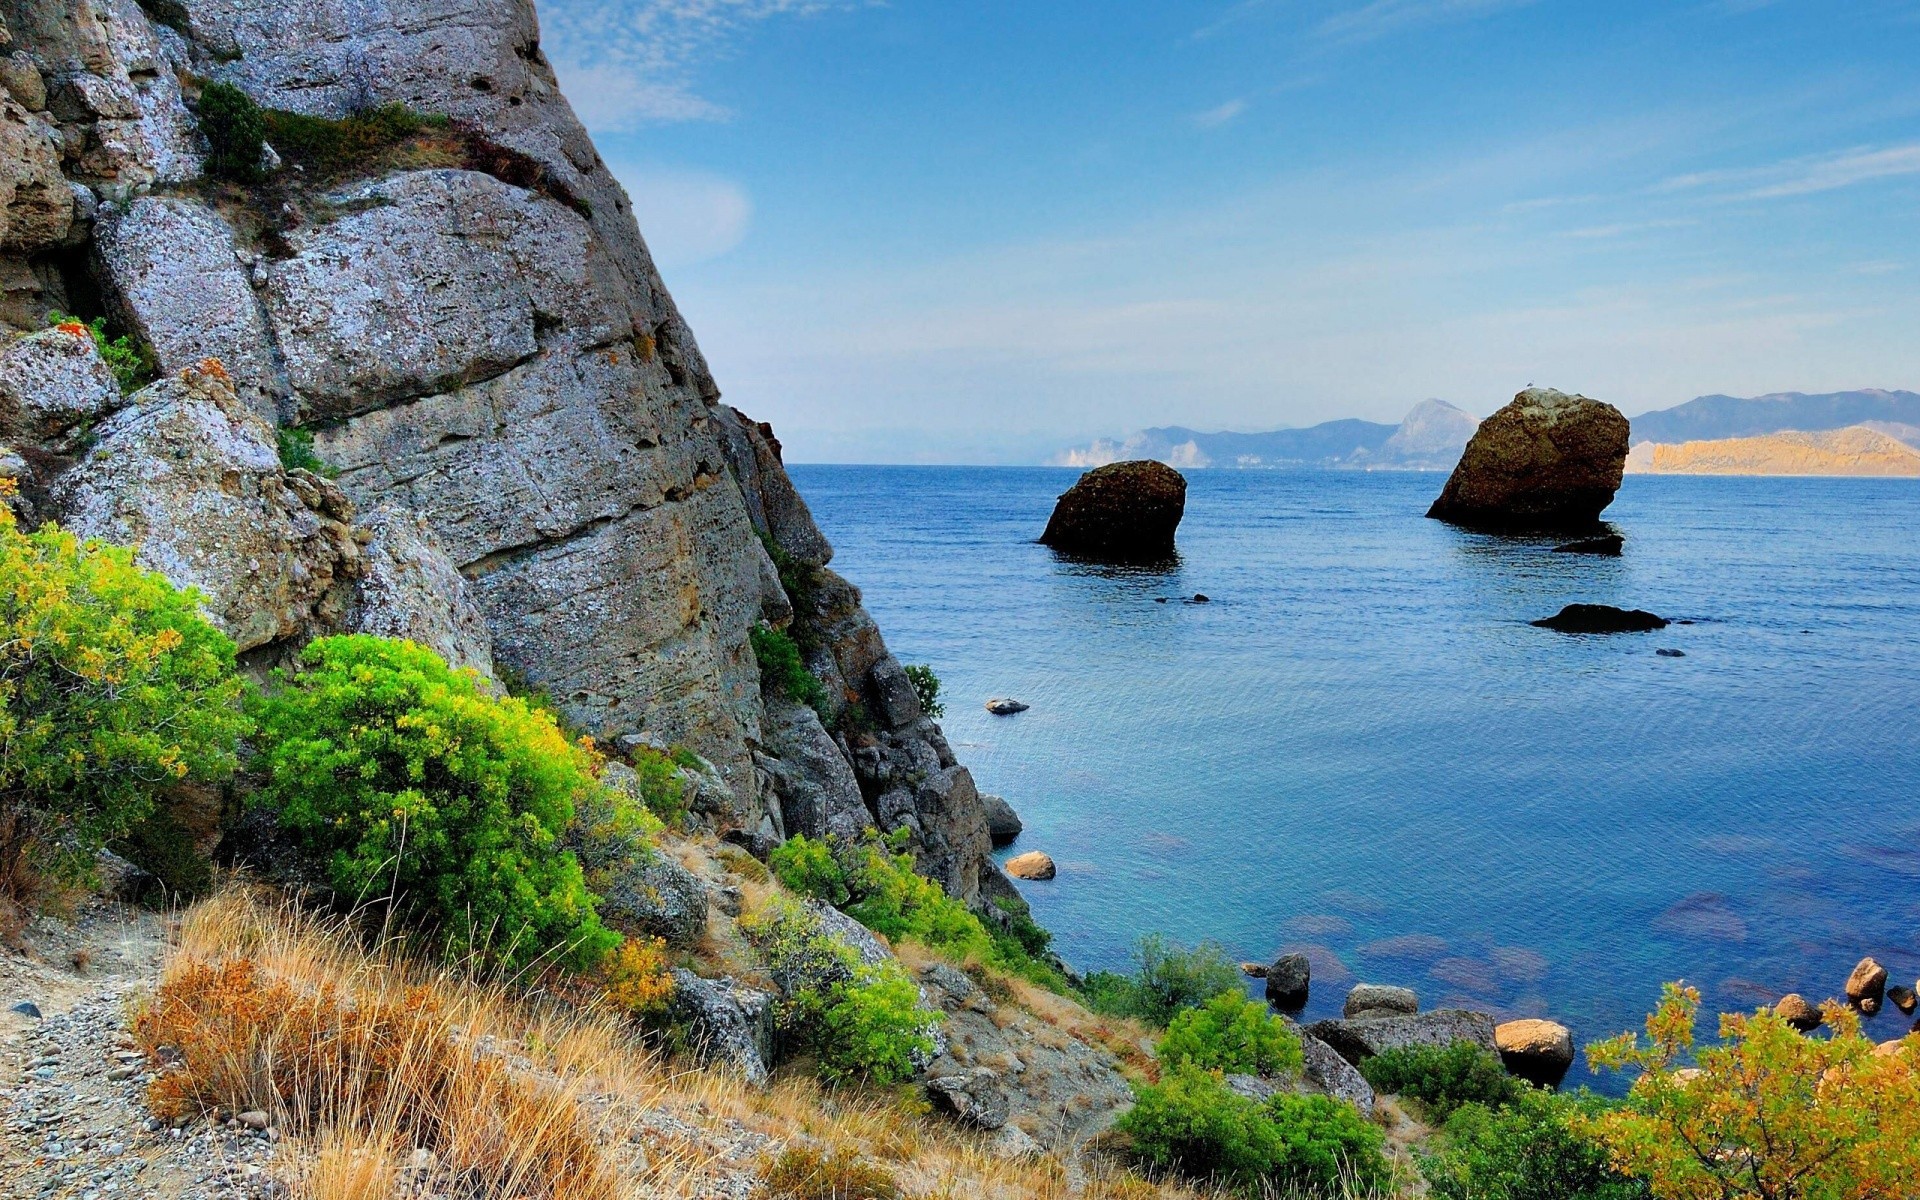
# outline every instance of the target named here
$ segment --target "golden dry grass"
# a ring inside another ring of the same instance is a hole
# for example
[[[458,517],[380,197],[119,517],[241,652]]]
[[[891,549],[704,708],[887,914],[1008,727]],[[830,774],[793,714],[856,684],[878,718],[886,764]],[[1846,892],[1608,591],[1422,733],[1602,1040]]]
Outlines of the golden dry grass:
[[[231,889],[187,911],[155,992],[134,1014],[141,1045],[167,1068],[153,1086],[152,1102],[166,1113],[268,1111],[286,1139],[280,1167],[300,1200],[385,1200],[406,1194],[410,1160],[422,1148],[483,1195],[561,1200],[692,1200],[730,1181],[763,1178],[787,1148],[815,1149],[828,1160],[871,1162],[897,1180],[903,1196],[920,1200],[1192,1200],[1206,1193],[1140,1179],[1110,1166],[1065,1167],[1054,1157],[1011,1161],[991,1154],[982,1138],[930,1117],[916,1090],[828,1089],[809,1078],[780,1078],[767,1088],[665,1058],[647,1046],[614,1005],[543,1002],[522,984],[485,982],[407,961],[393,947],[368,948],[339,921],[302,912],[267,892]],[[1100,1021],[1063,1002],[1077,1024]]]

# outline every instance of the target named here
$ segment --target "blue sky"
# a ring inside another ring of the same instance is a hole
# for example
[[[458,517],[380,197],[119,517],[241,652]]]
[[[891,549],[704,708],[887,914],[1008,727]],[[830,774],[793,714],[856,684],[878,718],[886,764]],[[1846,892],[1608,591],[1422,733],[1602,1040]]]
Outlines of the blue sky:
[[[1584,392],[1636,413],[1706,393],[1920,386],[1920,0],[1114,0],[1099,4],[835,0],[543,0],[544,42],[576,107],[634,198],[637,217],[730,402],[775,425],[794,461],[1037,462],[1061,446],[1157,424],[1256,430],[1352,415],[1391,421],[1430,395],[1484,415],[1529,382]]]

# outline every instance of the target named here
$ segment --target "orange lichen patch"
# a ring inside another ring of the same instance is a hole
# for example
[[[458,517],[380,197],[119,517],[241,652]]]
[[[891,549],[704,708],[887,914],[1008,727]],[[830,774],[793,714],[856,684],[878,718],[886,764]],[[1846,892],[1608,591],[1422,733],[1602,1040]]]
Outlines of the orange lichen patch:
[[[213,379],[224,384],[231,384],[231,377],[220,358],[211,356],[201,360],[198,364],[183,373],[183,377],[195,374]]]
[[[77,321],[60,322],[54,328],[61,332],[80,338],[91,340],[92,336],[91,331],[87,325]]]

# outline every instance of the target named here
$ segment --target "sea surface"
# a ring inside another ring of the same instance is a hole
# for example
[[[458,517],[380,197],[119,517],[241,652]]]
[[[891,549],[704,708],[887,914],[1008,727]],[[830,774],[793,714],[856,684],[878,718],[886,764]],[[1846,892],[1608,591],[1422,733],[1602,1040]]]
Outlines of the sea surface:
[[[1007,796],[1027,825],[1013,850],[1044,849],[1059,863],[1057,880],[1021,885],[1065,958],[1080,968],[1124,968],[1141,933],[1219,942],[1234,958],[1265,961],[1290,948],[1313,956],[1311,1018],[1335,1014],[1351,981],[1411,985],[1427,1008],[1456,1005],[1563,1020],[1582,1042],[1638,1026],[1668,979],[1698,985],[1710,1010],[1753,1008],[1791,990],[1835,996],[1858,958],[1871,953],[1908,985],[1920,974],[1920,480],[1629,477],[1607,517],[1627,541],[1620,559],[1552,553],[1553,542],[1468,534],[1422,516],[1444,477],[1417,473],[1191,471],[1178,564],[1158,570],[1104,568],[1066,559],[1034,541],[1076,471],[1059,469],[796,466],[791,472],[900,659],[933,665],[943,682],[944,729],[983,790]],[[1683,623],[1650,635],[1568,636],[1528,625],[1576,600],[1645,608]],[[1886,1040],[1909,1026],[1890,1006],[1866,1028]],[[994,718],[982,703],[1015,696],[1032,710]],[[1577,1067],[1569,1082],[1621,1090]]]

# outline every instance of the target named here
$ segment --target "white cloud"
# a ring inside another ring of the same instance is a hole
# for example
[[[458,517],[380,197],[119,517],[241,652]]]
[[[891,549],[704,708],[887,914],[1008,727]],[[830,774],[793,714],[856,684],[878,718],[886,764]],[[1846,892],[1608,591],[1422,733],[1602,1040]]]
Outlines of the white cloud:
[[[1193,121],[1202,128],[1217,128],[1230,122],[1245,112],[1249,103],[1244,99],[1235,98],[1216,107],[1194,115]]]
[[[627,131],[649,123],[725,118],[727,109],[697,94],[694,67],[721,54],[750,26],[772,18],[806,16],[853,6],[862,0],[554,0],[542,7],[543,43],[565,90],[585,124],[595,133]]]
[[[1387,36],[1415,27],[1490,16],[1530,4],[1535,0],[1374,0],[1364,6],[1335,14],[1321,23],[1318,31],[1324,36],[1347,41],[1367,41]]]
[[[1920,174],[1920,141],[1881,149],[1863,147],[1822,155],[1802,157],[1760,167],[1705,171],[1680,175],[1664,181],[1654,190],[1666,192],[1723,189],[1745,199],[1767,199],[1811,195],[1878,180]]]
[[[740,246],[749,232],[753,210],[750,198],[742,186],[718,175],[615,161],[608,165],[629,194],[636,219],[660,269],[670,270],[717,258]]]

